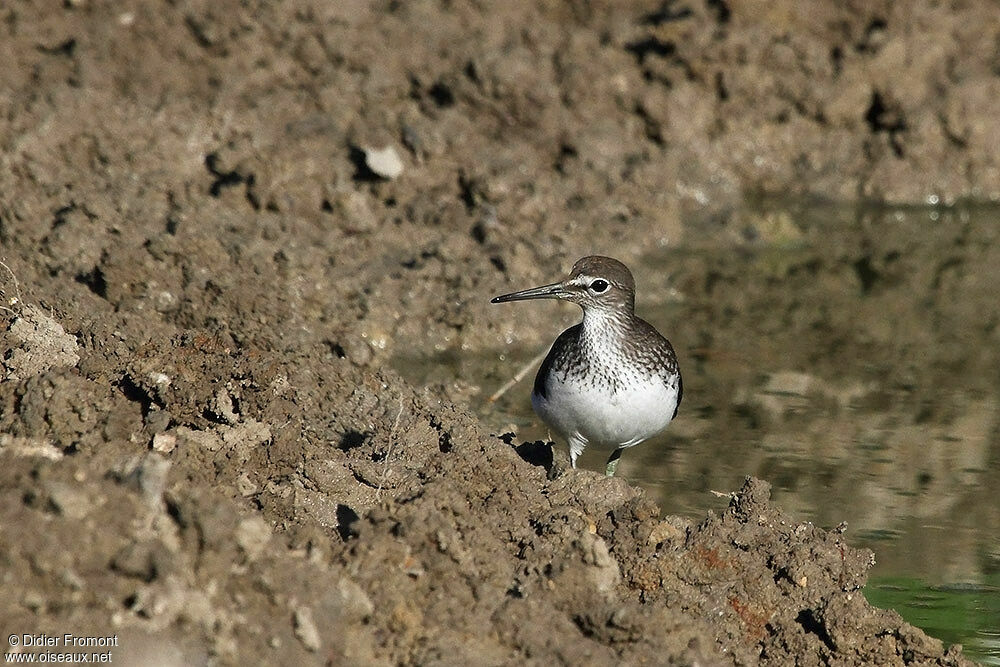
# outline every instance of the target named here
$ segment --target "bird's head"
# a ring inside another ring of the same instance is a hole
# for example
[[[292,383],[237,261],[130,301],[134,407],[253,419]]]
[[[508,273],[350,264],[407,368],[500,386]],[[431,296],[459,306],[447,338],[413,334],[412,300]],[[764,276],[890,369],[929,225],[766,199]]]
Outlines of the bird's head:
[[[586,311],[626,312],[630,314],[634,312],[634,279],[628,268],[621,262],[612,258],[600,256],[588,256],[577,261],[567,277],[558,282],[499,296],[492,299],[492,303],[534,299],[560,299],[578,304]]]

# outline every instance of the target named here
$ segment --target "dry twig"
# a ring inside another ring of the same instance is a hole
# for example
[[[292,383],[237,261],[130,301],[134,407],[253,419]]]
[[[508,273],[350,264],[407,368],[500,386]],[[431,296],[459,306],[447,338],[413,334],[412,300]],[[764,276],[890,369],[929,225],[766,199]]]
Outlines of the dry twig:
[[[492,395],[487,400],[492,403],[497,400],[511,388],[525,377],[531,369],[541,363],[548,351],[546,350],[532,359],[519,370],[514,376]]]

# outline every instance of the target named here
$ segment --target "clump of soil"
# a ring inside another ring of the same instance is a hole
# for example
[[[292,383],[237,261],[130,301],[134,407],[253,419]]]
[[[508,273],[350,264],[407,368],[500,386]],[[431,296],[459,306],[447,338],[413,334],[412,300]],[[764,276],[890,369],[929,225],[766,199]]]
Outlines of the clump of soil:
[[[769,660],[782,664],[805,655],[870,664],[909,657],[961,661],[891,612],[870,608],[861,592],[873,554],[850,547],[842,534],[795,522],[769,503],[767,484],[749,479],[722,514],[697,523],[660,515],[657,507],[624,481],[566,469],[560,456],[536,466],[520,458],[516,439],[487,435],[471,415],[428,394],[416,392],[390,371],[366,371],[335,355],[290,361],[283,352],[226,348],[212,339],[180,336],[147,340],[136,352],[111,356],[116,380],[109,384],[88,373],[86,346],[77,368],[50,368],[21,383],[5,383],[3,524],[8,578],[4,626],[35,632],[121,633],[124,656],[138,657],[150,643],[181,657],[213,656],[227,662],[307,660],[377,663],[560,661],[564,662]]]
[[[20,3],[1,9],[4,99],[0,100],[0,247],[21,288],[5,282],[0,395],[0,519],[5,590],[0,617],[12,633],[119,634],[121,656],[131,661],[252,663],[771,662],[965,662],[894,615],[868,606],[861,592],[872,555],[852,548],[844,535],[797,523],[769,502],[766,483],[749,479],[724,511],[697,524],[665,516],[635,488],[532,455],[545,448],[490,433],[443,391],[413,388],[385,366],[393,351],[482,350],[512,334],[485,303],[514,274],[526,284],[591,251],[626,257],[686,235],[681,213],[695,213],[722,237],[732,230],[732,208],[745,193],[780,191],[914,201],[997,196],[990,3],[905,10],[890,4],[802,13],[793,2],[771,4],[763,16],[719,3],[687,6],[522,2],[444,7],[434,3],[198,3],[120,5],[85,1],[64,4]]]
[[[232,662],[321,659],[336,662],[508,662],[526,659],[569,662],[771,660],[781,664],[807,654],[874,664],[911,654],[927,660],[942,656],[940,644],[902,622],[895,613],[870,608],[860,591],[874,556],[849,546],[843,535],[793,521],[768,502],[768,485],[750,479],[720,516],[711,515],[699,524],[667,516],[625,481],[528,464],[505,439],[485,434],[467,413],[412,391],[393,373],[361,371],[342,359],[313,364],[308,376],[325,380],[309,386],[271,353],[249,356],[165,341],[175,363],[156,365],[196,387],[211,387],[218,376],[241,377],[238,406],[230,397],[221,410],[210,392],[149,395],[136,379],[130,392],[145,408],[119,407],[124,425],[117,439],[100,428],[77,429],[71,437],[58,428],[99,384],[65,371],[48,371],[33,379],[49,389],[51,408],[37,425],[15,408],[6,424],[3,525],[16,539],[4,544],[9,582],[3,613],[7,627],[122,633],[125,655],[154,641],[181,655],[215,656]],[[163,410],[190,424],[161,431],[150,452],[141,431]],[[106,430],[115,398],[90,397],[102,409]],[[208,416],[194,416],[185,406],[200,399]],[[73,389],[77,403],[58,398]]]

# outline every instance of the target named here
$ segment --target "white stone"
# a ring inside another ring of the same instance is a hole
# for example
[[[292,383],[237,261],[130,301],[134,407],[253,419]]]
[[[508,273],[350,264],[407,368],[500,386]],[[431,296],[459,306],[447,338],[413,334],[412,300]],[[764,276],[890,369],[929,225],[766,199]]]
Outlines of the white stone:
[[[390,146],[379,149],[365,148],[365,160],[366,164],[371,171],[377,175],[387,179],[395,179],[403,172],[404,166],[396,150]]]

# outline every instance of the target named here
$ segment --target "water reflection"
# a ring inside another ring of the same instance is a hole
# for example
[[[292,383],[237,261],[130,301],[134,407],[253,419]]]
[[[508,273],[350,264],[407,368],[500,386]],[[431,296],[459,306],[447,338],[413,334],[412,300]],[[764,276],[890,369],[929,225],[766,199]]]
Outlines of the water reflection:
[[[1000,627],[1000,313],[1000,209],[984,208],[927,211],[803,206],[740,213],[739,222],[633,264],[639,289],[637,311],[674,342],[685,377],[685,404],[665,435],[626,452],[618,472],[656,495],[665,511],[696,517],[723,503],[707,492],[736,489],[750,473],[773,483],[775,500],[793,515],[830,528],[846,520],[853,539],[874,549],[879,557],[868,595],[945,641],[963,643],[970,657],[1000,663],[996,632]],[[498,430],[509,422],[519,427],[519,440],[547,436],[529,409],[527,381],[490,407],[471,401]],[[513,357],[486,369],[462,369],[458,377],[482,377],[486,396],[538,349],[506,350]],[[579,463],[600,471],[607,453],[589,447]],[[561,329],[553,321],[550,341]]]

